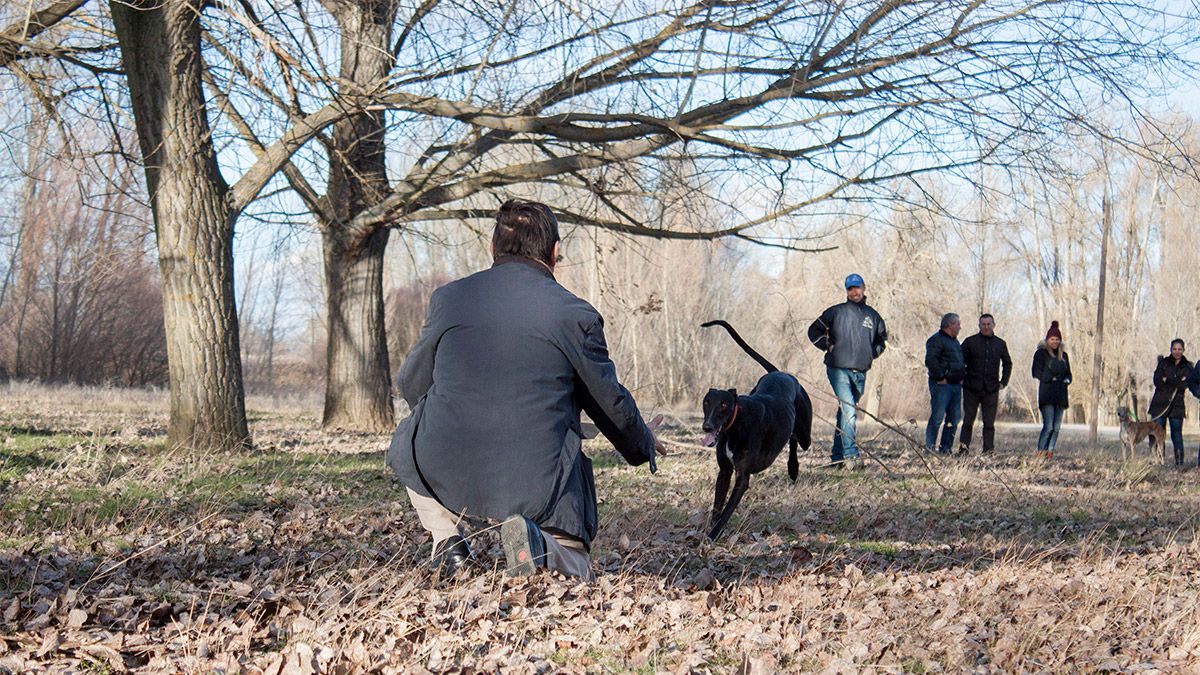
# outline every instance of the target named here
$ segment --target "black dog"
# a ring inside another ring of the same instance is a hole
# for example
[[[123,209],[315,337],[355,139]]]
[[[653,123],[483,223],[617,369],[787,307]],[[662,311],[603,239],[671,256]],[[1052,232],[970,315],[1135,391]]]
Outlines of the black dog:
[[[807,450],[811,444],[812,406],[808,394],[792,374],[782,372],[749,346],[727,322],[717,320],[704,323],[701,327],[722,326],[742,349],[767,370],[749,395],[739,396],[735,389],[723,390],[711,389],[703,399],[705,446],[716,445],[716,456],[719,469],[715,489],[710,540],[715,540],[728,521],[748,487],[750,475],[761,472],[771,465],[786,444],[790,445],[788,472],[793,484],[798,475],[797,445]],[[736,470],[736,479],[727,503],[725,499],[731,476]]]

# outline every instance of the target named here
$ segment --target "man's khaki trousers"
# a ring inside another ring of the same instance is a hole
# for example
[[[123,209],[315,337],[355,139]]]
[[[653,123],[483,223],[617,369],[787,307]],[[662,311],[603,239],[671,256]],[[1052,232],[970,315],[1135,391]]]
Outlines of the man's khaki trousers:
[[[582,542],[569,536],[552,534],[542,530],[547,555],[541,565],[566,575],[580,577],[590,581],[595,579],[587,549]],[[406,488],[409,498],[423,528],[432,534],[434,551],[442,541],[454,535],[465,536],[465,529],[460,516],[448,510],[436,500],[419,494]]]

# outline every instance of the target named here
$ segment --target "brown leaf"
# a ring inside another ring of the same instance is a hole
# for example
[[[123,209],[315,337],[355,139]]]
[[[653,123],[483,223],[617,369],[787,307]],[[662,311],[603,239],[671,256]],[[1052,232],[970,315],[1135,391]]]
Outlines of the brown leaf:
[[[101,660],[116,672],[127,672],[123,659],[119,652],[103,644],[95,644],[82,647],[81,651],[97,660]]]
[[[82,627],[88,618],[87,612],[77,608],[70,611],[68,615],[67,626],[70,628],[78,628]]]
[[[4,611],[3,616],[4,622],[9,623],[14,622],[21,608],[20,598],[13,597],[11,602]]]
[[[697,590],[707,590],[713,587],[716,582],[716,578],[710,569],[706,567],[700,570],[692,579],[692,583]]]
[[[43,637],[41,645],[35,653],[38,658],[43,658],[52,653],[58,650],[62,643],[60,632],[51,630],[46,632]]]

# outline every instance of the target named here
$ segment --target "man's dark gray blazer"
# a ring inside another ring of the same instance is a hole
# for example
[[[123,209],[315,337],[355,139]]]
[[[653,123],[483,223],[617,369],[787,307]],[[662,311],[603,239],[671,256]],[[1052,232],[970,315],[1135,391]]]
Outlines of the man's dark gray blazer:
[[[597,530],[596,498],[590,460],[581,452],[580,410],[584,410],[630,464],[644,464],[654,451],[654,436],[645,424],[630,393],[619,382],[605,342],[602,316],[591,306],[559,285],[545,266],[528,258],[500,258],[493,267],[440,288],[432,296],[425,327],[396,377],[399,390],[413,412],[397,426],[386,461],[408,488],[437,500],[452,512],[501,519],[513,514],[525,515],[544,529],[573,536],[589,545]]]

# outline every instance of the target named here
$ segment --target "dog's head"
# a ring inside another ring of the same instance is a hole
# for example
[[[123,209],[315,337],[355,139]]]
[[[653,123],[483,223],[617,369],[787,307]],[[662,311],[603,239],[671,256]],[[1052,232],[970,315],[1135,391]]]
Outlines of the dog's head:
[[[1116,413],[1119,420],[1127,420],[1130,416],[1130,412],[1128,407],[1124,406],[1117,407]]]
[[[703,399],[703,410],[704,416],[702,429],[705,433],[703,444],[710,447],[715,445],[718,435],[730,422],[734,416],[738,400],[738,395],[736,389],[710,389]]]

